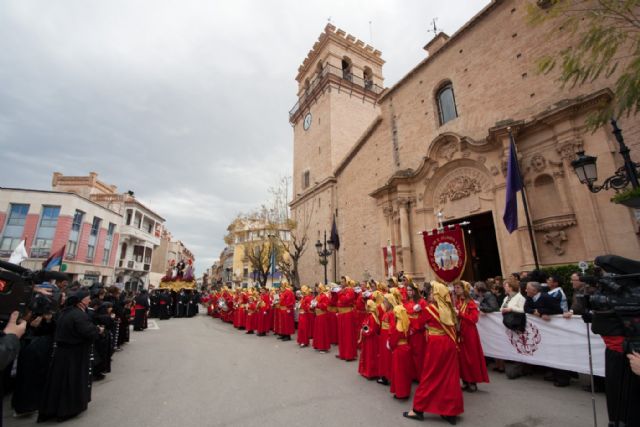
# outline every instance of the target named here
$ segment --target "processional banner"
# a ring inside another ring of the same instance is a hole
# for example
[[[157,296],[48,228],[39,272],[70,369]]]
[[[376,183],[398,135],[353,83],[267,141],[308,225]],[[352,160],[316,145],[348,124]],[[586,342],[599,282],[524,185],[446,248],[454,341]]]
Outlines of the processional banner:
[[[449,283],[460,278],[464,271],[466,263],[466,250],[464,236],[464,232],[458,223],[451,226],[447,226],[442,229],[435,229],[429,232],[427,231],[423,232],[423,237],[428,261],[431,268],[437,277],[445,283]]]

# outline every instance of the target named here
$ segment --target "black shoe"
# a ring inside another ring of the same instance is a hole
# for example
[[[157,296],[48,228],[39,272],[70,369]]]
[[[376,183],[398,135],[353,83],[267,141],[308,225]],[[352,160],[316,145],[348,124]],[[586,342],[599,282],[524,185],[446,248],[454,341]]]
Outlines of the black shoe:
[[[554,381],[554,386],[557,387],[566,387],[570,385],[570,382],[568,381]]]
[[[375,381],[379,384],[385,385],[389,385],[389,381],[386,378],[382,377]]]
[[[95,374],[93,377],[93,381],[100,381],[105,379],[107,377],[103,374]]]
[[[267,335],[264,333],[259,333],[255,335],[258,336],[262,336],[260,337],[265,336]]]
[[[447,421],[448,423],[452,425],[456,425],[457,423],[457,417],[455,416],[449,416],[441,415],[441,418]]]
[[[555,376],[553,372],[551,372],[547,374],[543,377],[544,381],[553,382],[555,381]]]
[[[247,331],[246,334],[254,334],[254,332],[252,331]]]
[[[409,397],[409,396],[401,398],[396,396],[397,395],[393,395],[393,397],[395,400],[406,401]]]
[[[415,420],[419,420],[420,421],[424,420],[424,416],[422,412],[413,411],[414,413],[415,414],[411,414],[408,412],[403,412],[403,417]]]
[[[282,339],[282,341],[290,341],[291,339],[291,337],[289,336],[284,336]]]

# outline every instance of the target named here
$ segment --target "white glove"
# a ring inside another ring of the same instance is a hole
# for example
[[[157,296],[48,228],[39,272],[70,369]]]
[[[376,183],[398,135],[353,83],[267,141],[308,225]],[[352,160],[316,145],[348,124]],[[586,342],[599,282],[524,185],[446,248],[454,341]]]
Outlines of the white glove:
[[[413,308],[414,312],[420,312],[422,309],[420,305],[419,304],[415,304]]]
[[[363,294],[364,297],[366,298],[370,298],[372,294],[370,291],[365,291]]]
[[[355,287],[354,289],[355,293],[361,293],[362,291],[363,290],[359,287]]]
[[[389,350],[391,350],[390,343],[387,339],[386,344],[386,348]]]
[[[287,310],[287,313],[291,313],[291,310]]]
[[[341,290],[340,287],[333,287],[331,291],[332,292],[336,293],[340,291]]]

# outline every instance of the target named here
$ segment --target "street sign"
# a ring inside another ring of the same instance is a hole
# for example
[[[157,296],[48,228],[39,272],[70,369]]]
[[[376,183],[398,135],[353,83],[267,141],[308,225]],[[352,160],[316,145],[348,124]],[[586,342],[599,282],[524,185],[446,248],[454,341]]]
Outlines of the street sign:
[[[588,263],[585,261],[580,261],[578,264],[578,266],[582,272],[582,274],[584,274],[588,268]]]

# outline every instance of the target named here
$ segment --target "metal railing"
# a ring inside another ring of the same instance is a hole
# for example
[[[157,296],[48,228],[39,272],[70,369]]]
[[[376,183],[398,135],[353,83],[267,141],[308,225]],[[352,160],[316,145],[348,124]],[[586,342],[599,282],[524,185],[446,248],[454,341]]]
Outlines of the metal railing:
[[[327,75],[334,75],[352,84],[377,95],[383,91],[383,88],[374,83],[372,79],[368,79],[355,75],[351,72],[341,69],[330,64],[325,64],[321,72],[317,74],[314,79],[310,81],[309,85],[289,112],[289,116],[290,120],[299,110],[301,106],[320,84]]]

